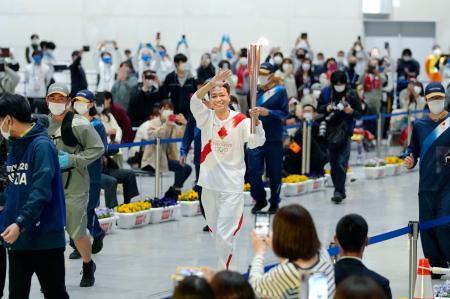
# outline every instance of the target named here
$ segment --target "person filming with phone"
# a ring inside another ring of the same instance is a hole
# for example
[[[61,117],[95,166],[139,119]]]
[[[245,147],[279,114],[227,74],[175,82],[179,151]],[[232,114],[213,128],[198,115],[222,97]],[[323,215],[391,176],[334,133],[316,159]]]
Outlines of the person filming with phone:
[[[255,252],[249,276],[249,280],[258,298],[299,298],[299,292],[303,294],[306,289],[300,279],[304,275],[310,277],[307,289],[309,293],[322,294],[323,298],[333,298],[335,287],[334,269],[330,257],[321,244],[311,215],[305,208],[297,204],[292,204],[279,209],[273,218],[273,231],[265,230],[258,226],[268,221],[255,221],[256,227],[252,234],[252,241]],[[264,274],[264,255],[270,247],[280,260],[280,264],[273,268],[268,272]]]

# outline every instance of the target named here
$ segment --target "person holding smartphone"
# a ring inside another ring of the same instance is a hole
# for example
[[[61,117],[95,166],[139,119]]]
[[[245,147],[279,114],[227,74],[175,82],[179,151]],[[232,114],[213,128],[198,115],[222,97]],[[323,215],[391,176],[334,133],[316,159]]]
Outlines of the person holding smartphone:
[[[273,232],[262,234],[255,229],[252,233],[252,242],[255,252],[249,276],[249,280],[258,298],[308,298],[306,297],[299,297],[299,293],[304,291],[304,283],[301,279],[302,276],[310,277],[309,291],[322,294],[326,292],[326,296],[320,298],[333,298],[335,290],[334,268],[329,255],[322,247],[311,215],[305,208],[297,204],[292,204],[279,209],[273,219]],[[264,274],[264,256],[268,248],[272,248],[275,254],[282,262],[268,272]]]
[[[81,64],[82,56],[86,47],[83,47],[82,49],[72,52],[72,63],[69,67],[71,76],[71,89],[70,96],[71,98],[75,97],[76,93],[81,90],[87,89],[88,85],[85,72],[83,67]]]
[[[201,131],[202,150],[200,160],[200,173],[198,185],[202,187],[202,201],[205,213],[206,221],[215,240],[216,248],[219,258],[218,265],[219,269],[229,269],[234,252],[235,238],[239,231],[243,222],[243,212],[244,204],[243,191],[245,170],[244,151],[245,142],[250,149],[256,148],[263,145],[265,141],[265,134],[259,118],[259,110],[253,109],[249,112],[255,123],[255,133],[251,134],[251,120],[244,114],[233,111],[229,109],[230,97],[230,86],[225,82],[232,74],[230,70],[220,70],[217,74],[207,83],[200,88],[192,97],[190,101],[190,108],[198,127]],[[202,100],[209,93],[209,102],[211,109],[206,107]]]

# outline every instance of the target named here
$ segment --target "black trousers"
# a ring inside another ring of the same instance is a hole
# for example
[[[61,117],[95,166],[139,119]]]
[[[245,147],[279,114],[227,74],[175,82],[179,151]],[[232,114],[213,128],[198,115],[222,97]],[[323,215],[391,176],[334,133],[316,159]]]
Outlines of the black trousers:
[[[123,184],[123,189],[124,203],[129,203],[133,197],[139,196],[139,191],[137,186],[136,177],[133,171],[128,169],[104,169],[104,170],[101,176],[101,186],[105,193],[105,203],[108,208],[113,208],[119,205],[117,199],[117,184]]]
[[[3,296],[4,286],[5,286],[6,274],[7,262],[6,251],[5,246],[4,248],[2,244],[0,244],[0,298],[4,297]]]
[[[29,298],[32,277],[35,272],[41,285],[42,291],[46,299],[65,299],[70,297],[66,291],[65,280],[64,247],[57,249],[28,251],[14,250],[8,251],[9,261],[9,299],[25,299]]]

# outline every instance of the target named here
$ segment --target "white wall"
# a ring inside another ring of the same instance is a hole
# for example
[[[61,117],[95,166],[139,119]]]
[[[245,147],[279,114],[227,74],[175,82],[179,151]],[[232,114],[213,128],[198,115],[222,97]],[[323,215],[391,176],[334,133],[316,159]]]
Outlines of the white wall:
[[[23,47],[28,44],[30,34],[36,32],[42,39],[55,41],[57,48],[56,55],[60,60],[69,59],[71,51],[85,44],[95,45],[101,39],[116,39],[121,49],[128,47],[135,49],[140,41],[153,41],[156,32],[161,31],[163,43],[172,53],[181,34],[186,33],[191,47],[194,66],[198,63],[198,58],[202,52],[219,44],[221,35],[225,32],[229,32],[236,48],[244,47],[261,36],[266,36],[272,45],[280,45],[285,52],[289,51],[300,32],[308,32],[311,44],[315,51],[323,51],[327,55],[334,55],[340,49],[347,50],[354,39],[363,32],[361,0],[167,0],[11,0],[0,0],[0,45],[15,47],[16,56],[23,58]],[[437,42],[447,49],[450,42],[450,0],[400,0],[401,6],[393,10],[391,20],[424,20],[437,22]]]

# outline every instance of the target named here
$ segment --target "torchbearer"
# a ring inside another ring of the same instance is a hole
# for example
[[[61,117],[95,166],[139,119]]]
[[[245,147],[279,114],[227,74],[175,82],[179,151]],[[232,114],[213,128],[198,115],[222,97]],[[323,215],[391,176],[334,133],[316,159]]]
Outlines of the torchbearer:
[[[223,269],[229,269],[234,252],[235,238],[241,227],[243,220],[244,197],[243,192],[245,168],[244,157],[244,146],[246,142],[249,148],[256,148],[263,145],[265,141],[265,135],[264,130],[258,118],[259,114],[258,110],[251,109],[250,114],[255,125],[254,133],[251,133],[251,120],[246,115],[229,110],[230,96],[230,86],[225,81],[232,75],[230,70],[220,70],[213,78],[193,95],[190,102],[190,108],[193,115],[201,132],[202,148],[200,160],[200,173],[198,183],[202,188],[202,197],[206,220],[214,238],[219,259],[218,268]],[[201,101],[208,93],[211,109],[207,108]]]
[[[412,133],[411,142],[407,150],[407,156],[404,163],[405,167],[412,169],[420,159],[419,201],[419,218],[420,222],[435,219],[441,217],[450,215],[450,186],[449,182],[450,176],[450,119],[448,111],[445,110],[445,88],[439,83],[430,83],[425,90],[425,95],[430,112],[428,116],[415,122]],[[436,228],[420,232],[422,246],[425,257],[428,258],[431,266],[447,268],[450,262],[450,225],[444,225]],[[442,274],[432,274],[432,278],[439,278]]]

